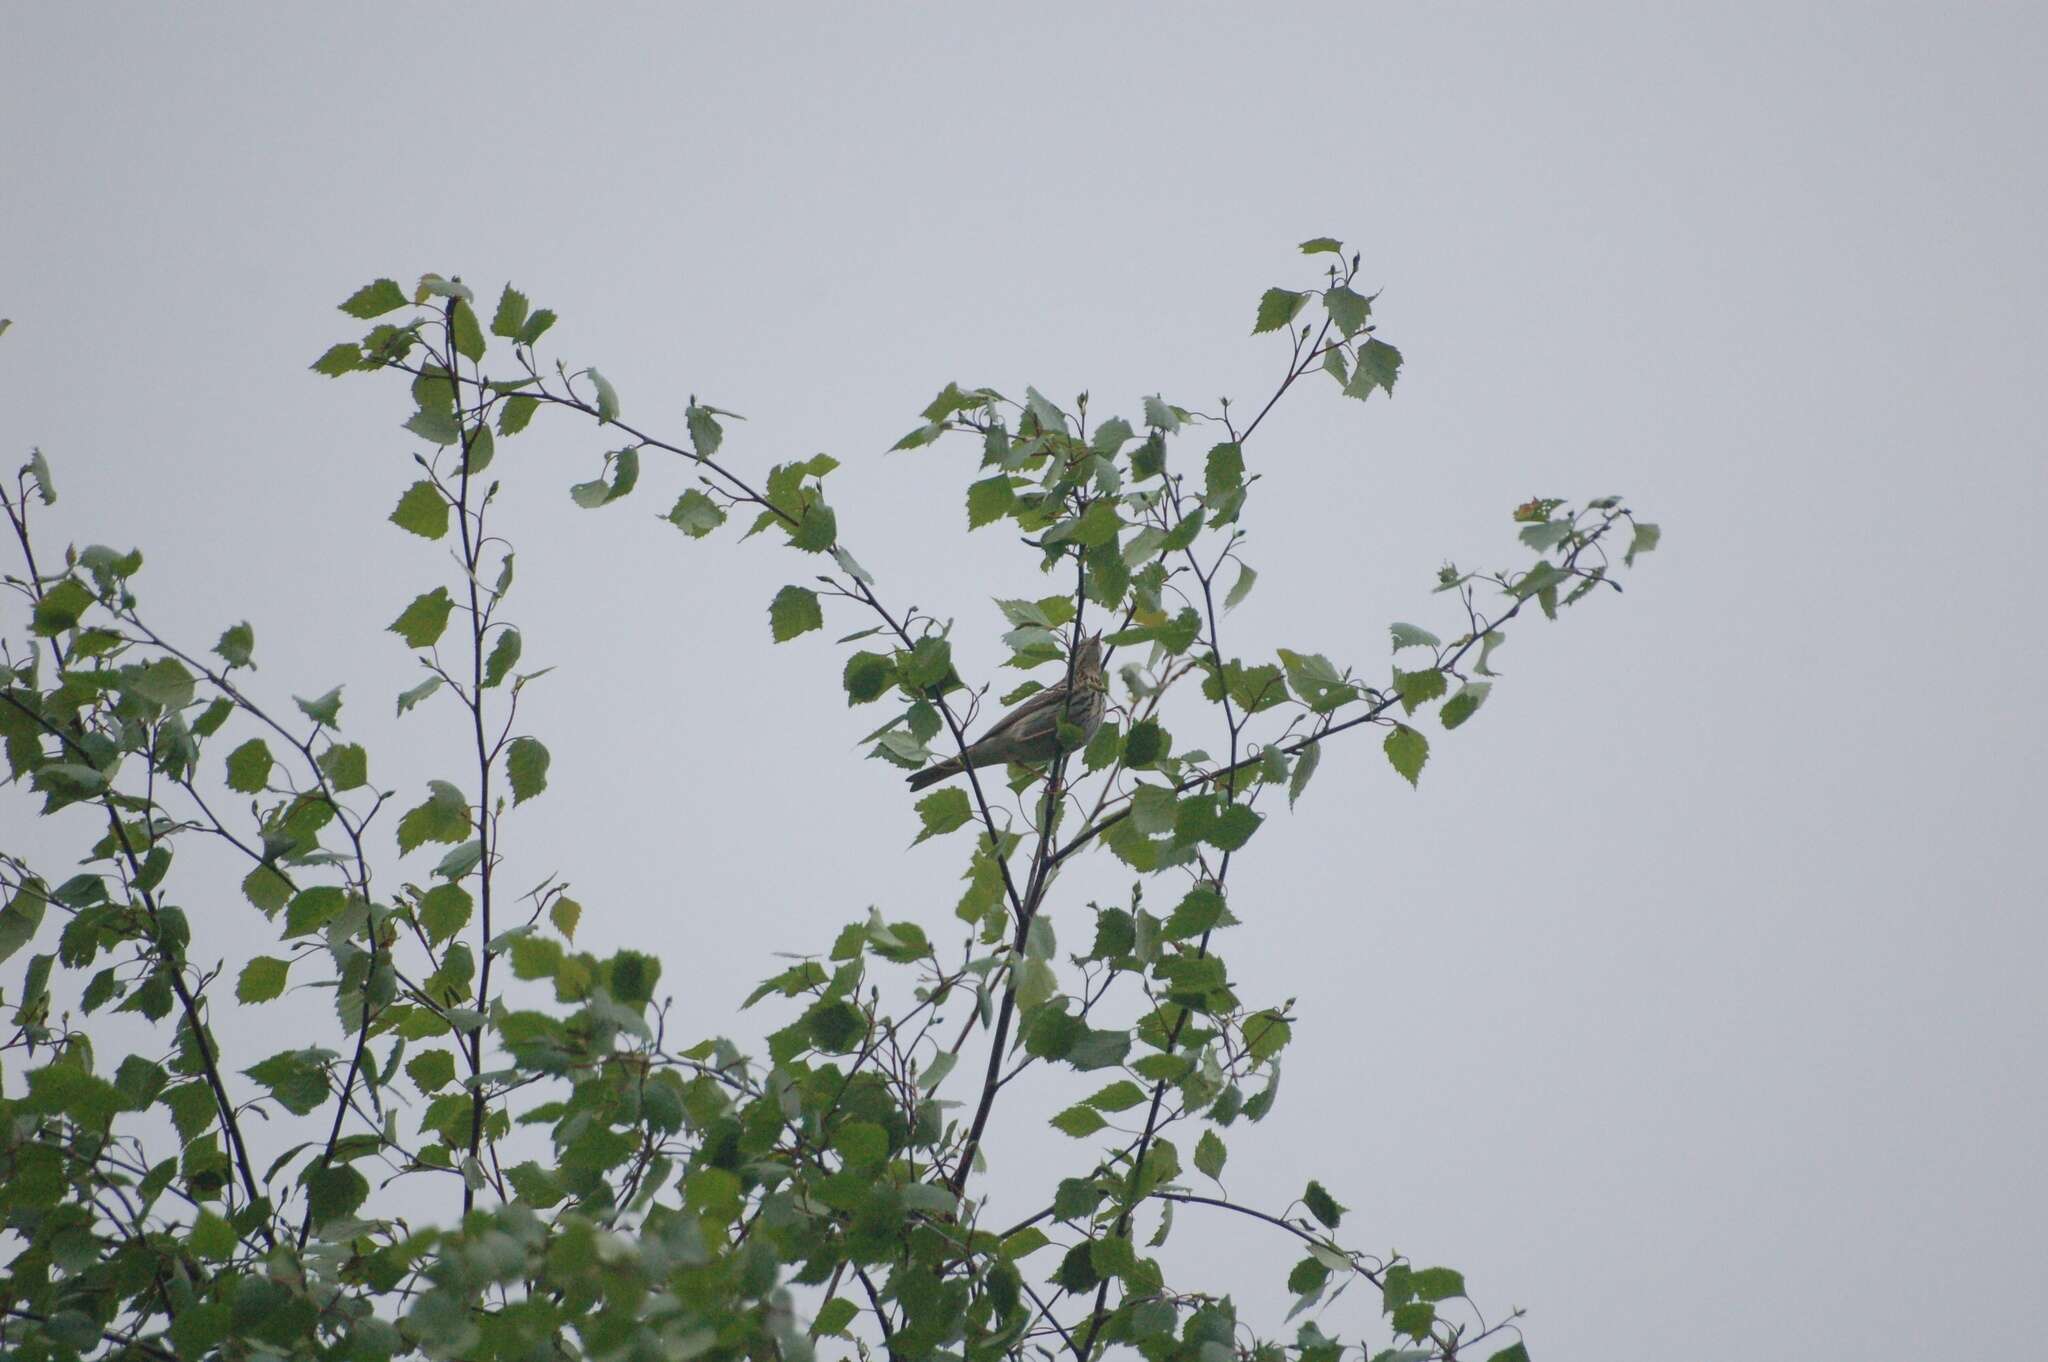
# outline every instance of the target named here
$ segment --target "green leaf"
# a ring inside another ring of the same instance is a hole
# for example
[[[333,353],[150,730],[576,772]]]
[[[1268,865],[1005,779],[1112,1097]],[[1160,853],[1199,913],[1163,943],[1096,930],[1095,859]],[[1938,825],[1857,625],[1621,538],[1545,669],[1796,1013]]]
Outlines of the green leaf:
[[[266,787],[273,764],[273,759],[264,740],[252,737],[229,754],[226,764],[228,787],[238,792],[252,794],[259,793]]]
[[[516,628],[506,627],[499,632],[487,657],[481,685],[486,689],[497,687],[510,672],[520,658],[523,647],[522,636]]]
[[[423,479],[413,483],[403,495],[389,518],[391,522],[412,533],[431,540],[439,539],[446,534],[449,526],[449,503],[431,482]]]
[[[700,490],[694,488],[683,491],[665,518],[691,538],[704,538],[726,521],[728,515],[714,500]]]
[[[1085,1104],[1099,1111],[1114,1113],[1129,1110],[1143,1103],[1146,1099],[1146,1092],[1137,1084],[1126,1078],[1109,1084],[1086,1099]]]
[[[1492,1354],[1487,1362],[1529,1362],[1529,1357],[1525,1345],[1519,1341]]]
[[[1152,429],[1166,433],[1176,433],[1182,426],[1182,415],[1178,409],[1165,402],[1158,395],[1146,397],[1143,402],[1143,412],[1146,425]]]
[[[1339,284],[1331,287],[1325,292],[1324,303],[1330,319],[1348,339],[1364,325],[1370,314],[1370,301],[1347,286]]]
[[[582,912],[582,905],[577,901],[564,895],[556,898],[549,908],[549,918],[552,925],[566,940],[573,940]]]
[[[971,484],[967,490],[967,507],[970,530],[1002,519],[1016,503],[1014,490],[1008,474],[1001,474]]]
[[[1321,654],[1301,654],[1284,648],[1277,651],[1285,669],[1287,680],[1299,696],[1315,713],[1327,713],[1357,698],[1357,689],[1340,674],[1332,662]]]
[[[396,837],[401,854],[407,853],[427,841],[450,843],[458,842],[469,836],[472,830],[470,811],[463,791],[446,781],[431,781],[429,798],[402,816],[397,824]]]
[[[1456,729],[1469,719],[1485,700],[1491,689],[1491,683],[1474,681],[1466,684],[1441,708],[1440,717],[1444,727],[1448,730]]]
[[[1199,1138],[1192,1158],[1196,1169],[1212,1180],[1218,1181],[1227,1159],[1227,1147],[1214,1131],[1205,1129]]]
[[[432,646],[444,633],[454,604],[447,589],[444,585],[415,598],[386,629],[399,634],[411,648],[422,649]]]
[[[1363,399],[1369,396],[1375,387],[1382,389],[1391,396],[1402,360],[1401,353],[1393,346],[1374,338],[1368,340],[1359,347],[1355,371],[1344,391],[1347,395]]]
[[[914,841],[915,845],[933,836],[945,834],[967,824],[974,816],[967,793],[956,786],[937,791],[921,800],[915,806],[924,827]]]
[[[640,465],[638,448],[623,448],[608,455],[610,481],[600,478],[571,485],[572,501],[584,509],[594,509],[618,500],[629,494],[637,483]]]
[[[1240,563],[1238,577],[1225,598],[1224,607],[1226,612],[1232,610],[1249,595],[1257,580],[1257,573],[1248,565]]]
[[[533,311],[520,329],[516,343],[529,347],[533,346],[558,318],[552,310],[541,308]]]
[[[448,851],[436,866],[434,874],[452,882],[462,879],[482,861],[483,847],[480,839],[462,843]]]
[[[601,423],[615,421],[619,414],[619,401],[615,390],[609,381],[595,368],[589,368],[586,373],[596,391],[596,411]]]
[[[42,637],[54,637],[74,627],[93,602],[92,592],[76,578],[67,577],[48,590],[33,608],[31,632]]]
[[[1445,694],[1448,687],[1448,678],[1442,670],[1434,668],[1413,672],[1405,672],[1395,667],[1393,674],[1394,685],[1399,692],[1404,711],[1412,715],[1420,705],[1439,698]]]
[[[815,591],[789,584],[779,591],[770,606],[771,630],[774,641],[780,643],[823,626],[822,612]]]
[[[1312,777],[1320,759],[1321,751],[1319,742],[1311,742],[1296,755],[1294,768],[1290,777],[1288,789],[1290,808],[1294,805]]]
[[[528,735],[512,739],[507,750],[506,766],[515,806],[537,795],[545,789],[550,756],[544,744]]]
[[[196,678],[177,658],[163,657],[152,662],[135,675],[132,685],[134,692],[170,710],[181,709],[193,702],[196,690]]]
[[[836,515],[832,508],[821,501],[813,500],[806,505],[797,524],[790,529],[790,542],[793,547],[806,552],[821,552],[831,548],[836,540]]]
[[[1270,287],[1261,297],[1252,335],[1284,329],[1291,324],[1305,303],[1307,294]]]
[[[294,702],[301,711],[320,725],[328,727],[338,727],[338,716],[342,701],[341,693],[342,687],[337,686],[322,695],[312,699],[294,696]]]
[[[415,1054],[406,1062],[405,1071],[422,1095],[430,1095],[454,1081],[456,1068],[453,1054],[443,1049],[426,1049]]]
[[[341,342],[330,347],[308,367],[313,371],[329,377],[337,377],[364,367],[360,347],[353,342]]]
[[[1461,1272],[1445,1267],[1431,1267],[1413,1271],[1410,1278],[1411,1287],[1418,1299],[1431,1302],[1464,1296],[1467,1292]]]
[[[30,879],[25,882],[15,896],[0,912],[0,964],[4,962],[32,940],[43,919],[48,901],[44,884],[39,880]]]
[[[428,890],[421,896],[417,911],[421,926],[436,945],[444,943],[454,937],[470,920],[474,905],[471,895],[456,884],[439,884]]]
[[[459,354],[473,362],[480,362],[485,354],[487,344],[479,321],[468,300],[457,298],[453,313],[453,335],[456,348]]]
[[[268,1090],[279,1103],[295,1115],[308,1115],[328,1097],[329,1084],[314,1051],[298,1050],[277,1053],[243,1072]]]
[[[274,913],[285,904],[291,894],[291,886],[286,877],[272,865],[258,865],[242,880],[241,887],[244,894],[254,906],[266,914]]]
[[[1328,253],[1341,254],[1342,250],[1341,242],[1334,238],[1326,237],[1317,237],[1301,243],[1300,250],[1303,254]]]
[[[421,407],[402,427],[432,443],[443,446],[455,445],[461,441],[463,432],[460,420],[452,410],[439,407]]]
[[[1397,724],[1384,740],[1383,748],[1391,764],[1413,786],[1419,784],[1419,775],[1428,757],[1428,742],[1421,733],[1406,726]]]
[[[230,668],[251,666],[254,641],[252,627],[245,621],[229,627],[221,635],[213,649],[216,654],[224,659]]]
[[[529,424],[540,403],[538,398],[522,393],[506,398],[500,408],[497,429],[500,436],[510,437],[522,432]]]
[[[1398,652],[1407,647],[1420,646],[1433,648],[1440,647],[1440,640],[1431,632],[1414,625],[1396,622],[1390,626],[1394,652]]]
[[[1302,1196],[1303,1203],[1318,1222],[1333,1230],[1339,1227],[1345,1208],[1336,1202],[1319,1182],[1311,1180]]]
[[[288,965],[286,961],[266,956],[256,956],[243,967],[236,984],[236,997],[240,1003],[249,1004],[272,1000],[281,994],[287,981]]]
[[[365,320],[379,316],[406,305],[408,297],[396,282],[387,278],[381,278],[360,288],[338,307],[354,318]]]
[[[491,333],[505,339],[516,340],[527,317],[530,304],[525,296],[507,284],[503,289],[491,323]]]
[[[1654,523],[1636,522],[1631,543],[1624,557],[1625,565],[1632,565],[1637,554],[1653,551],[1658,547],[1661,539],[1661,527]]]
[[[336,1165],[317,1162],[309,1166],[302,1178],[307,1190],[307,1209],[313,1225],[320,1226],[352,1215],[367,1198],[370,1190],[367,1179],[349,1164]]]
[[[894,662],[888,656],[862,650],[849,657],[844,668],[843,683],[848,695],[849,706],[871,702],[881,696],[893,682],[895,674]]]
[[[360,744],[333,744],[319,755],[318,764],[335,790],[344,791],[360,787],[367,783],[367,752]]]
[[[1207,457],[1205,472],[1205,484],[1207,495],[1213,499],[1242,485],[1244,468],[1241,446],[1235,442],[1223,442],[1212,447]]]
[[[429,676],[418,685],[400,693],[397,698],[396,713],[401,716],[440,688],[443,678],[437,674]]]
[[[1056,1129],[1074,1138],[1083,1138],[1104,1128],[1108,1123],[1101,1114],[1084,1105],[1075,1105],[1061,1111],[1050,1118],[1049,1123]]]

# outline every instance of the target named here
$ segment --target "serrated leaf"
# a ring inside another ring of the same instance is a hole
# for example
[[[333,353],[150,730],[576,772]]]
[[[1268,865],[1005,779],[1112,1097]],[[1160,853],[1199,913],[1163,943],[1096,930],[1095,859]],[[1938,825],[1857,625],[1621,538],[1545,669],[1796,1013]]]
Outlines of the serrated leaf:
[[[462,879],[482,861],[483,847],[480,839],[461,843],[450,850],[435,867],[434,874],[452,882]]]
[[[430,481],[420,480],[412,484],[402,496],[389,518],[392,524],[429,540],[436,540],[446,535],[449,525],[450,506],[446,499]]]
[[[791,585],[780,590],[769,607],[772,637],[778,644],[823,626],[822,612],[815,591]]]
[[[503,289],[491,323],[491,333],[505,339],[516,340],[527,318],[529,307],[527,298],[508,284]]]
[[[999,475],[970,484],[967,494],[967,507],[970,530],[1002,519],[1016,503],[1015,493],[1008,474]]]
[[[399,694],[396,705],[396,713],[401,716],[436,691],[442,685],[442,678],[437,674],[430,676],[419,684]]]
[[[313,371],[331,377],[338,377],[363,367],[360,346],[351,342],[341,342],[330,347],[308,367]]]
[[[1370,315],[1370,301],[1347,286],[1339,284],[1331,287],[1324,293],[1324,304],[1330,319],[1347,338],[1353,335],[1363,326]]]
[[[1205,1129],[1198,1139],[1193,1157],[1195,1168],[1213,1181],[1220,1181],[1220,1176],[1228,1157],[1226,1145],[1214,1131]]]
[[[294,702],[301,711],[317,723],[327,727],[338,727],[338,715],[342,704],[341,687],[337,686],[320,696],[310,699],[294,696]]]
[[[1431,632],[1414,625],[1396,622],[1390,626],[1393,646],[1393,651],[1398,652],[1407,647],[1423,646],[1434,648],[1441,646],[1439,638]]]
[[[1341,254],[1341,242],[1334,238],[1326,237],[1317,237],[1301,243],[1299,250],[1304,254],[1327,253]]]
[[[1143,401],[1143,414],[1146,426],[1165,433],[1175,433],[1181,428],[1182,418],[1178,409],[1167,403],[1158,395],[1146,397]]]
[[[1413,786],[1418,785],[1420,773],[1428,757],[1428,742],[1421,733],[1404,725],[1396,725],[1384,741],[1383,748],[1391,764]]]
[[[913,846],[933,836],[945,834],[967,824],[974,817],[967,793],[958,787],[950,787],[935,792],[918,801],[915,807],[922,823],[922,829],[914,840]]]
[[[1347,395],[1364,399],[1377,387],[1391,395],[1402,361],[1402,354],[1391,345],[1374,338],[1368,340],[1359,347],[1354,372],[1344,391]]]
[[[1318,1222],[1333,1230],[1339,1227],[1345,1208],[1335,1201],[1319,1182],[1311,1180],[1302,1196],[1303,1203]]]
[[[1440,717],[1444,727],[1448,730],[1456,729],[1469,719],[1483,703],[1491,689],[1491,683],[1476,681],[1466,684],[1442,706]]]
[[[408,301],[404,292],[396,282],[387,278],[381,278],[360,288],[338,307],[354,318],[367,320],[404,306]]]
[[[1405,672],[1397,668],[1393,672],[1393,682],[1400,695],[1402,705],[1406,713],[1413,714],[1419,706],[1445,695],[1448,685],[1448,678],[1442,670],[1431,668],[1413,672]]]
[[[707,459],[716,453],[722,443],[722,428],[711,411],[692,402],[686,409],[685,416],[687,429],[693,450],[699,459]]]
[[[238,976],[235,993],[238,1001],[244,1004],[258,1003],[278,997],[284,990],[288,973],[288,962],[267,956],[256,956],[245,965]]]
[[[728,514],[710,497],[698,489],[692,488],[682,492],[666,518],[672,524],[692,538],[703,538],[723,524]]]
[[[1656,550],[1661,540],[1661,527],[1654,523],[1636,522],[1630,545],[1624,556],[1625,565],[1632,565],[1637,554]]]
[[[454,604],[446,587],[442,586],[416,597],[386,629],[399,634],[411,648],[426,649],[437,642],[445,630]]]
[[[558,932],[567,940],[573,940],[583,910],[579,902],[562,894],[549,906],[549,920]]]
[[[523,651],[522,636],[516,628],[504,627],[498,634],[487,657],[481,685],[486,689],[498,686],[517,663]]]
[[[453,311],[453,336],[455,346],[459,354],[473,362],[480,362],[486,352],[487,343],[479,321],[468,299],[456,299]]]
[[[1270,288],[1262,295],[1258,308],[1253,331],[1253,335],[1284,329],[1292,323],[1306,301],[1307,294],[1276,288]]]
[[[596,410],[600,423],[615,421],[619,414],[619,399],[611,383],[594,367],[585,371],[596,392]]]
[[[331,744],[318,758],[318,765],[333,788],[339,792],[361,787],[367,783],[367,750],[358,743]]]
[[[513,792],[515,807],[545,790],[550,757],[548,751],[540,741],[529,736],[513,738],[507,749],[506,764],[508,779]]]

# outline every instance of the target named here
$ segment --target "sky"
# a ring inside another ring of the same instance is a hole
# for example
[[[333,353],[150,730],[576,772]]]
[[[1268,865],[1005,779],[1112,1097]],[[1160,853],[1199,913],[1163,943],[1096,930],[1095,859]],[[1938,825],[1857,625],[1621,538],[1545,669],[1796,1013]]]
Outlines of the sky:
[[[1231,1195],[1282,1204],[1314,1175],[1346,1203],[1359,1245],[1458,1266],[1490,1314],[1521,1304],[1536,1356],[1920,1357],[1965,1337],[1984,1356],[2036,1347],[2044,1088],[2041,639],[2033,606],[2048,482],[2042,471],[2048,18],[2037,6],[1578,5],[327,7],[10,7],[0,21],[0,433],[9,460],[41,446],[63,493],[45,534],[144,549],[143,601],[167,631],[202,645],[246,617],[270,696],[348,687],[344,723],[394,789],[461,770],[453,738],[390,713],[415,664],[383,625],[448,570],[437,550],[380,523],[412,472],[401,385],[312,375],[306,364],[358,328],[333,307],[369,278],[459,273],[489,298],[506,279],[561,315],[553,352],[610,377],[628,417],[675,434],[690,396],[745,414],[726,446],[744,470],[829,451],[842,536],[891,598],[950,619],[964,671],[994,676],[1003,625],[989,598],[1043,592],[1015,540],[964,527],[965,452],[884,453],[946,381],[1092,396],[1096,413],[1264,400],[1286,357],[1249,327],[1260,290],[1316,282],[1294,243],[1328,233],[1357,246],[1382,333],[1408,356],[1395,398],[1357,404],[1318,384],[1288,396],[1247,454],[1261,482],[1246,547],[1260,586],[1228,625],[1244,656],[1293,646],[1379,673],[1391,620],[1452,630],[1436,567],[1518,565],[1509,511],[1530,496],[1622,494],[1665,535],[1616,596],[1511,632],[1492,699],[1408,788],[1366,740],[1330,753],[1294,815],[1272,818],[1233,871],[1231,969],[1246,997],[1298,999],[1281,1103],[1232,1144]],[[510,878],[571,880],[591,947],[661,953],[681,1030],[752,1037],[776,1019],[734,1012],[748,985],[867,913],[947,922],[966,843],[921,845],[900,779],[858,746],[874,717],[841,704],[836,629],[774,646],[764,607],[796,568],[769,543],[689,542],[656,519],[686,478],[651,464],[638,497],[593,513],[569,505],[606,443],[562,421],[501,452],[527,664],[556,664],[520,711],[553,752],[548,794],[507,824]],[[1175,1268],[1279,1319],[1278,1245],[1183,1216]],[[1064,1166],[1028,1110],[990,1152],[1012,1206]],[[187,909],[231,957],[248,910],[200,884]],[[71,844],[7,802],[4,844],[54,856]],[[1067,947],[1087,937],[1079,895],[1125,890],[1105,864],[1055,919]],[[1355,1292],[1331,1309],[1331,1330],[1371,1327],[1377,1303]]]

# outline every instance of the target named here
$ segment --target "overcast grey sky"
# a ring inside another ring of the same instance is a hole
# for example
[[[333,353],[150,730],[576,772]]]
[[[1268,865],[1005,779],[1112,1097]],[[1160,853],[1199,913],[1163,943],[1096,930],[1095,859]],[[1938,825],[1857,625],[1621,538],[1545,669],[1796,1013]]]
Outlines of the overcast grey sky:
[[[1354,1208],[1358,1242],[1460,1266],[1484,1305],[1526,1304],[1531,1349],[1550,1359],[1920,1357],[1964,1340],[1982,1357],[2038,1346],[2043,1129],[2041,576],[2046,18],[2039,6],[1032,6],[1025,7],[9,6],[0,20],[0,347],[6,456],[43,446],[65,494],[49,533],[146,549],[145,600],[169,628],[201,643],[246,616],[272,695],[349,685],[344,719],[406,790],[459,760],[389,714],[412,664],[382,625],[446,569],[435,551],[380,524],[411,468],[399,385],[311,376],[305,364],[352,328],[333,305],[368,278],[458,272],[491,294],[507,278],[562,315],[554,352],[606,371],[630,416],[674,432],[689,393],[747,414],[728,442],[742,467],[828,450],[843,536],[893,597],[960,620],[956,652],[981,676],[1000,658],[992,597],[1038,587],[1012,541],[963,532],[960,456],[882,454],[946,380],[1093,395],[1105,415],[1157,390],[1189,406],[1264,397],[1285,357],[1246,332],[1261,288],[1310,281],[1293,243],[1328,232],[1360,246],[1383,330],[1409,357],[1397,399],[1359,406],[1319,384],[1288,400],[1250,454],[1266,477],[1247,552],[1262,584],[1231,625],[1240,652],[1309,647],[1378,672],[1390,619],[1451,626],[1435,567],[1517,563],[1507,511],[1529,495],[1625,493],[1667,536],[1618,597],[1512,633],[1492,700],[1408,789],[1366,742],[1330,753],[1296,816],[1271,820],[1234,875],[1232,965],[1247,997],[1298,996],[1301,1021],[1276,1115],[1232,1146],[1232,1193],[1283,1202],[1314,1174]],[[831,632],[773,648],[762,610],[793,567],[768,544],[689,543],[657,521],[683,475],[658,464],[628,504],[580,514],[563,497],[604,444],[562,422],[504,453],[527,661],[560,663],[522,713],[555,752],[549,795],[507,830],[513,880],[572,879],[592,943],[662,952],[685,1031],[728,1030],[743,987],[867,909],[943,922],[965,844],[897,853],[915,826],[898,778],[853,747],[874,718],[841,706]],[[1280,1247],[1182,1220],[1189,1276],[1267,1308]],[[993,1151],[1023,1181],[1054,1166],[1019,1140]],[[1355,1334],[1377,1303],[1347,1297],[1332,1324]]]

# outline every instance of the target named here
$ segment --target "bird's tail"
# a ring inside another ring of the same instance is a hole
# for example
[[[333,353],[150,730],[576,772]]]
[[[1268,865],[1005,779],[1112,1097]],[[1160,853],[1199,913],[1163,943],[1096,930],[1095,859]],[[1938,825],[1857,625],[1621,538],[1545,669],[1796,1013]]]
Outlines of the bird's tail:
[[[914,791],[920,790],[960,773],[963,768],[956,759],[948,759],[911,774],[908,778],[909,788]]]

